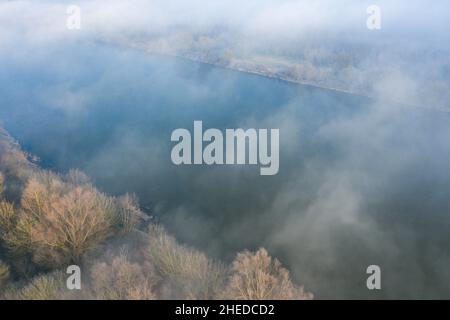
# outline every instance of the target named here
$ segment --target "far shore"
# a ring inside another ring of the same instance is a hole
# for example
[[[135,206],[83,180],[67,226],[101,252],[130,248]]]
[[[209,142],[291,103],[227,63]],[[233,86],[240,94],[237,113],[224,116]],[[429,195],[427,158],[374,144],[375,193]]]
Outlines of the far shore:
[[[102,43],[121,46],[137,50],[143,51],[149,54],[169,57],[178,58],[194,62],[208,65],[224,69],[248,74],[285,82],[291,84],[306,86],[314,88],[332,91],[338,93],[351,95],[373,100],[377,100],[377,97],[365,93],[324,85],[309,81],[289,78],[276,73],[260,71],[213,62],[186,55],[178,54],[171,52],[154,50],[150,50],[141,46],[142,45],[120,41],[119,43],[112,41],[98,41]],[[414,104],[397,101],[385,101],[387,102],[396,103],[405,107],[425,109],[443,112],[450,113],[450,107],[426,107]]]

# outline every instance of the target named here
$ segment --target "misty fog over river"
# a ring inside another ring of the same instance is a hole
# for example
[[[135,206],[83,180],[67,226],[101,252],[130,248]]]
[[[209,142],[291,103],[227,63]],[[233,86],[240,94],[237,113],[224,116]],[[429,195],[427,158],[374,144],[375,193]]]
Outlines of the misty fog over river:
[[[450,113],[392,104],[385,99],[369,99],[237,72],[175,58],[148,55],[135,51],[93,44],[77,44],[58,49],[35,51],[33,61],[20,54],[0,69],[0,120],[25,150],[38,156],[42,166],[62,173],[77,167],[91,176],[96,186],[108,194],[136,193],[143,209],[163,223],[179,240],[227,261],[240,249],[265,247],[288,267],[294,279],[320,298],[448,298],[450,294],[450,154]],[[171,161],[171,132],[179,127],[192,130],[193,120],[202,120],[204,128],[280,128],[280,170],[276,176],[260,176],[258,166],[175,166]],[[383,290],[377,294],[366,289],[366,267],[372,264],[381,266]]]

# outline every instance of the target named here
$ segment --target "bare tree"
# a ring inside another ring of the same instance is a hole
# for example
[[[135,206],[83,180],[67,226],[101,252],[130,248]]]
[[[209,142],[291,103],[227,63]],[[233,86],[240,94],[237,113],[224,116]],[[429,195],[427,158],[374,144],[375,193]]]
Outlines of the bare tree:
[[[146,273],[143,267],[137,263],[133,263],[129,261],[127,256],[123,253],[115,257],[109,262],[99,262],[93,265],[91,269],[92,289],[93,295],[96,299],[119,300],[151,300],[157,298],[153,292],[153,284],[154,280],[151,274]]]
[[[21,208],[16,219],[15,227],[9,232],[5,240],[10,248],[24,249],[32,252],[34,262],[50,267],[54,267],[71,262],[79,262],[84,254],[93,249],[113,234],[118,221],[117,213],[113,199],[104,195],[89,185],[70,188],[56,176],[50,174],[42,175],[40,180],[34,178],[29,181],[22,195]]]
[[[155,225],[151,225],[149,231],[149,246],[147,252],[148,259],[154,266],[156,270],[163,279],[164,290],[163,295],[168,298],[193,299],[211,299],[215,297],[220,289],[226,276],[226,272],[225,268],[222,264],[208,258],[204,254],[192,249],[178,244],[174,238],[169,235],[161,226]]]
[[[288,300],[295,299],[304,300],[313,298],[313,294],[304,292],[303,288],[295,286],[290,279],[288,270],[282,267],[279,261],[270,257],[265,249],[260,249],[254,253],[247,251],[238,254],[232,265],[232,274],[224,291],[224,298],[228,299],[245,300],[268,300],[272,299],[279,300]]]

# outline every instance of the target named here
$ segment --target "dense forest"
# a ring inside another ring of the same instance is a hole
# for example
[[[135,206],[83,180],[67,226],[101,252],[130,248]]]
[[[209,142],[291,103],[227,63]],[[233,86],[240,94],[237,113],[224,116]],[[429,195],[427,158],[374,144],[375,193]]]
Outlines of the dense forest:
[[[313,295],[291,281],[288,271],[263,248],[255,252],[245,251],[237,254],[235,259],[230,265],[208,258],[205,254],[179,243],[148,215],[140,210],[136,197],[127,194],[120,197],[111,197],[99,191],[85,174],[74,169],[63,175],[41,169],[31,156],[22,151],[18,143],[4,130],[0,128],[0,299],[211,299],[312,299]],[[81,290],[69,290],[66,285],[68,275],[66,271],[67,267],[75,264],[81,268]]]

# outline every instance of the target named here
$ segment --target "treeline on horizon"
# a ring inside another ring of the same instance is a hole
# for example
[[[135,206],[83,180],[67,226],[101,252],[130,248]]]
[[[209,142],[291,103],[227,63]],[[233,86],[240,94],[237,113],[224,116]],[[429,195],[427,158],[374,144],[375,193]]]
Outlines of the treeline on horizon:
[[[135,197],[127,194],[120,197],[111,197],[97,190],[85,174],[75,169],[64,175],[44,170],[29,161],[29,157],[4,129],[0,128],[0,299],[39,300],[68,299],[129,299],[133,300],[152,299],[312,299],[313,295],[291,281],[288,271],[263,248],[255,252],[246,251],[239,253],[230,265],[209,258],[201,252],[180,244],[159,225],[140,209]],[[82,290],[68,290],[66,284],[66,267],[74,264],[81,267]]]

